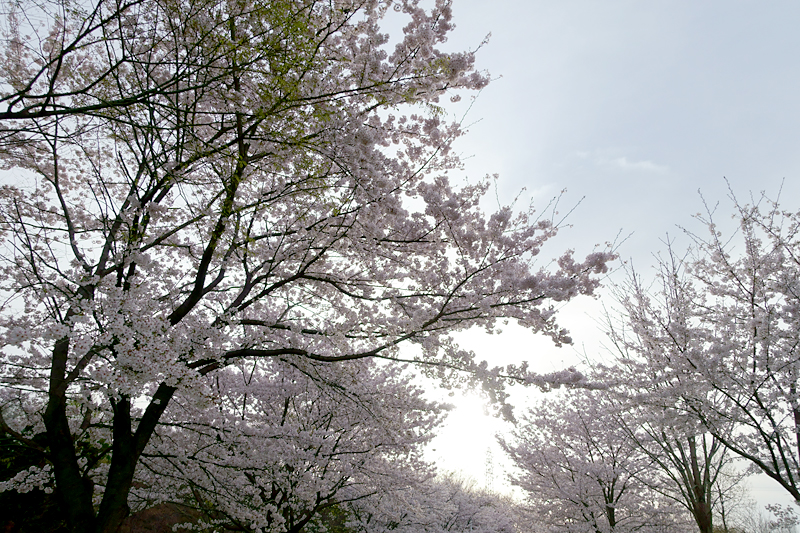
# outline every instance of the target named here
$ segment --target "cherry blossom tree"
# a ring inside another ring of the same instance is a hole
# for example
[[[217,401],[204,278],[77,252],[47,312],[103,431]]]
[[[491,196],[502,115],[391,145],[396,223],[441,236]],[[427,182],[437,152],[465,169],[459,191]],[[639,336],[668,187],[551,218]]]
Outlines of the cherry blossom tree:
[[[714,517],[718,510],[722,511],[724,521],[724,497],[740,479],[741,475],[722,475],[724,469],[731,464],[731,455],[719,439],[708,433],[694,414],[663,403],[663,382],[659,382],[663,368],[653,361],[649,361],[650,365],[637,365],[624,371],[618,368],[614,397],[619,400],[619,408],[613,422],[623,430],[630,442],[648,457],[653,468],[641,480],[654,490],[683,506],[689,511],[701,533],[712,533],[714,529]]]
[[[519,505],[509,497],[476,488],[471,483],[450,474],[430,479],[419,485],[390,493],[378,493],[368,498],[355,500],[347,507],[351,515],[349,526],[356,533],[387,533],[391,531],[399,533],[512,533],[520,530],[522,525],[519,521]]]
[[[641,279],[631,270],[624,290],[618,290],[619,300],[625,309],[625,319],[616,324],[612,316],[608,320],[608,336],[614,348],[615,364],[610,367],[600,366],[599,370],[610,385],[610,391],[622,407],[618,412],[617,422],[634,444],[650,458],[660,476],[657,489],[690,511],[701,533],[712,533],[715,510],[723,508],[721,498],[741,476],[720,475],[731,462],[731,456],[720,439],[709,433],[697,416],[700,403],[692,399],[713,397],[713,393],[695,373],[686,373],[683,367],[674,363],[691,350],[695,342],[700,338],[682,304],[683,295],[672,291],[667,280],[677,280],[680,275],[677,258],[670,253],[668,260],[662,263],[659,278],[664,283],[664,293],[671,295],[664,311],[672,325],[669,343],[643,348],[642,339],[636,336],[628,326],[628,319],[641,311],[630,294],[645,294]]]
[[[398,367],[379,367],[365,359],[311,370],[320,374],[312,376],[277,359],[268,365],[240,361],[208,380],[208,397],[218,398],[213,409],[188,403],[180,396],[165,413],[162,423],[145,452],[130,498],[142,509],[164,501],[183,503],[204,512],[206,523],[239,531],[271,531],[296,533],[323,517],[325,510],[376,495],[386,495],[417,486],[433,476],[432,468],[421,459],[422,447],[433,435],[432,430],[441,420],[441,408],[421,398],[423,391],[410,385],[410,375],[401,376]]]
[[[437,0],[426,8],[416,0],[256,1],[60,0],[9,4],[2,36],[0,155],[5,172],[0,201],[2,291],[5,297],[0,316],[3,434],[42,459],[7,482],[26,487],[53,485],[71,531],[115,531],[128,512],[137,471],[168,435],[160,430],[170,406],[208,404],[208,418],[216,401],[233,402],[244,396],[240,390],[210,392],[206,379],[231,383],[224,369],[245,360],[258,362],[254,376],[272,372],[275,358],[312,376],[324,376],[324,367],[365,358],[416,363],[448,384],[477,380],[501,403],[508,379],[546,387],[582,381],[575,371],[540,377],[521,367],[492,368],[458,346],[452,333],[477,326],[493,332],[498,320],[513,320],[562,344],[571,340],[555,320],[554,303],[593,292],[612,254],[599,251],[578,262],[569,251],[552,264],[536,265],[536,256],[558,229],[547,217],[506,207],[488,216],[479,207],[487,181],[452,187],[447,174],[460,165],[449,146],[462,130],[445,120],[440,98],[483,87],[488,76],[473,69],[473,53],[443,53],[437,49],[452,28],[450,2]],[[407,23],[394,42],[380,30],[383,17],[392,10]],[[109,433],[86,444],[80,437],[100,425]]]
[[[519,473],[511,475],[511,482],[526,491],[530,512],[543,531],[573,533],[613,533],[640,531],[685,530],[685,520],[676,512],[672,501],[662,497],[660,487],[653,487],[656,472],[648,455],[630,438],[624,427],[620,426],[614,412],[620,408],[604,393],[589,391],[577,391],[557,399],[546,399],[528,410],[508,441],[500,441],[503,448],[511,457]]]
[[[732,196],[735,206],[734,218],[739,230],[731,234],[716,224],[712,211],[698,219],[708,227],[708,237],[691,233],[695,246],[682,258],[671,252],[661,266],[660,283],[655,290],[646,290],[640,283],[630,285],[623,305],[627,324],[626,350],[646,360],[651,359],[673,376],[663,394],[673,397],[674,405],[695,417],[713,437],[730,450],[749,461],[753,469],[772,477],[800,503],[800,407],[798,403],[798,329],[800,245],[800,214],[779,209],[779,205],[765,197],[750,204],[741,204]]]

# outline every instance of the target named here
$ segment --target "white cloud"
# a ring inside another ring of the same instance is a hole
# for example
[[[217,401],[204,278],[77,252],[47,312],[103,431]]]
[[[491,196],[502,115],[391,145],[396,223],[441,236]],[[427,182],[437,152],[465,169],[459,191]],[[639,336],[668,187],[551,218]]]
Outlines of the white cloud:
[[[661,174],[666,174],[669,170],[667,166],[663,165],[659,165],[649,160],[641,161],[631,161],[626,157],[621,157],[608,161],[601,161],[600,164],[608,164],[613,165],[625,170],[632,170],[649,172]]]
[[[658,174],[665,174],[669,173],[669,166],[658,164],[650,160],[631,160],[627,156],[615,157],[614,150],[604,149],[597,149],[593,151],[576,151],[572,153],[577,159],[587,160],[600,167],[611,167],[628,171],[634,171]]]

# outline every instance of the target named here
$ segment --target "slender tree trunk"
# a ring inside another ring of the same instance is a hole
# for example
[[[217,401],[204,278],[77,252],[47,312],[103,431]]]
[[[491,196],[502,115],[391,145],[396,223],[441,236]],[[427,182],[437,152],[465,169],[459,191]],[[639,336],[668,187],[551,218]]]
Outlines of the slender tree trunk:
[[[699,502],[693,509],[693,514],[699,529],[700,533],[713,533],[713,519],[710,505],[704,502]]]
[[[611,531],[614,531],[616,526],[615,509],[614,505],[607,505],[606,510],[607,517],[609,525]]]
[[[713,518],[710,499],[710,493],[708,489],[707,482],[701,474],[697,450],[697,439],[693,436],[688,438],[688,442],[690,454],[693,497],[694,501],[692,507],[692,512],[699,529],[700,533],[713,533]]]

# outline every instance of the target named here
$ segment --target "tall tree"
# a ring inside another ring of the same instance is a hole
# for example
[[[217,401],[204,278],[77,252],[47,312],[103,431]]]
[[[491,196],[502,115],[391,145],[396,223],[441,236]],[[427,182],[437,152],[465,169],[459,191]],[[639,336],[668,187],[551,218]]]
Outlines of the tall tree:
[[[453,371],[467,371],[501,401],[505,379],[541,384],[573,382],[581,377],[571,371],[543,378],[524,366],[493,370],[457,345],[450,334],[476,325],[491,330],[498,319],[512,319],[561,343],[570,339],[555,322],[553,303],[593,292],[611,254],[595,252],[580,263],[565,253],[552,268],[535,266],[535,256],[558,229],[547,219],[506,207],[487,217],[478,206],[487,182],[454,188],[446,176],[459,163],[448,147],[461,128],[444,120],[438,98],[485,86],[488,77],[473,70],[473,53],[443,53],[437,49],[452,28],[450,2],[438,0],[427,10],[416,0],[259,1],[201,0],[60,0],[9,4],[3,34],[0,75],[0,157],[11,180],[0,189],[2,308],[2,429],[6,437],[42,457],[28,477],[53,475],[64,518],[72,531],[115,531],[127,513],[136,469],[174,397],[203,395],[198,380],[238,361],[279,359],[305,369],[364,358],[415,361],[444,379]],[[111,435],[98,447],[82,447],[77,436],[102,413]],[[408,22],[394,42],[380,30],[381,19],[392,9]]]
[[[652,400],[650,392],[659,388],[659,384],[651,381],[660,372],[649,366],[650,374],[621,374],[630,378],[622,387],[624,397],[615,421],[635,447],[649,458],[652,467],[641,480],[656,491],[672,499],[689,511],[701,533],[712,533],[714,529],[714,517],[717,510],[724,510],[722,498],[742,476],[721,476],[724,468],[731,463],[731,456],[720,440],[708,433],[694,415]],[[645,380],[636,379],[646,375]]]
[[[652,460],[659,481],[656,489],[684,506],[691,513],[701,533],[712,533],[714,515],[720,496],[730,488],[730,476],[720,476],[724,467],[730,463],[731,455],[718,438],[707,431],[697,415],[701,403],[687,398],[710,398],[714,394],[696,373],[687,373],[681,364],[675,365],[702,341],[703,335],[696,330],[693,318],[686,311],[683,299],[687,294],[677,292],[671,282],[680,276],[677,257],[671,255],[662,265],[659,274],[664,293],[670,295],[670,301],[665,303],[664,316],[672,325],[668,343],[656,346],[647,345],[646,349],[626,320],[615,324],[611,316],[608,321],[608,337],[616,349],[614,367],[600,367],[613,395],[621,404],[616,418],[618,425],[625,430],[630,440]],[[625,290],[619,290],[619,300],[626,309],[626,317],[635,316],[640,310],[629,297],[630,293],[644,293],[641,280],[631,270]]]
[[[675,521],[675,510],[668,499],[661,498],[659,487],[654,490],[655,472],[650,459],[617,421],[616,411],[620,408],[603,393],[587,391],[578,391],[558,399],[549,399],[529,409],[513,432],[511,441],[501,441],[501,445],[511,457],[518,471],[510,480],[526,492],[528,503],[535,520],[545,531],[568,533],[616,533],[640,531],[681,530],[681,520]]]
[[[619,337],[628,352],[642,358],[654,360],[673,377],[663,394],[671,396],[675,406],[694,416],[714,438],[780,484],[800,503],[800,406],[798,398],[800,284],[800,214],[781,210],[778,204],[762,196],[760,201],[745,206],[734,199],[738,231],[731,234],[716,224],[711,214],[700,219],[708,228],[708,236],[692,234],[694,246],[685,256],[676,258],[673,253],[661,264],[661,284],[651,291],[636,282],[629,285],[624,304],[627,332]]]

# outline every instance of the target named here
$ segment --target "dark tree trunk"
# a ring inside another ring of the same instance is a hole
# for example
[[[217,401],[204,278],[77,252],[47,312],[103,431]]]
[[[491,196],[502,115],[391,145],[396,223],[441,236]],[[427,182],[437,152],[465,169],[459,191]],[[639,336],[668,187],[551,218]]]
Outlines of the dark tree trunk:
[[[50,385],[48,403],[43,417],[46,429],[48,445],[56,483],[56,494],[70,530],[76,533],[93,533],[95,519],[92,501],[92,487],[90,482],[81,474],[66,411],[66,366],[69,347],[69,338],[63,338],[56,342],[53,351],[53,359],[50,375]]]

